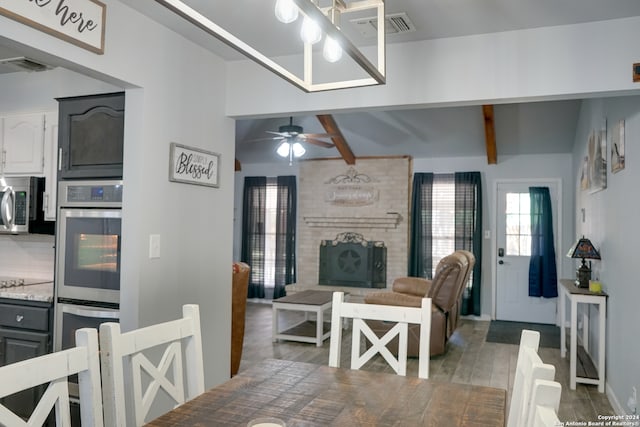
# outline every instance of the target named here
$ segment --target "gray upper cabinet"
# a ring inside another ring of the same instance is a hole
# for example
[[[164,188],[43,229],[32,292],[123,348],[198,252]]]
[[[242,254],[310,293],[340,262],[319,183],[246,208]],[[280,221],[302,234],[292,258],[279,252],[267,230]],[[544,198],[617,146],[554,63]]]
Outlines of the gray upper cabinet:
[[[58,174],[58,179],[93,178],[122,178],[124,124],[124,111],[125,99],[124,92],[117,93],[65,98],[58,98],[59,106],[59,133],[58,142],[60,153],[60,160]]]

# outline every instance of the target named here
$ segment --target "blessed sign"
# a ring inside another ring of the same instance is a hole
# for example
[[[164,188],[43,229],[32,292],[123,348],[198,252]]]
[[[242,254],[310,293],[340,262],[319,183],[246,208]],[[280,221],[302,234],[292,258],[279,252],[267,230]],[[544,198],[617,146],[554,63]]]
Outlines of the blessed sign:
[[[0,0],[0,14],[74,44],[96,53],[104,54],[104,40],[106,13],[106,5],[96,0]]]
[[[174,143],[170,143],[170,150],[169,181],[178,182],[215,187],[219,187],[219,154]]]

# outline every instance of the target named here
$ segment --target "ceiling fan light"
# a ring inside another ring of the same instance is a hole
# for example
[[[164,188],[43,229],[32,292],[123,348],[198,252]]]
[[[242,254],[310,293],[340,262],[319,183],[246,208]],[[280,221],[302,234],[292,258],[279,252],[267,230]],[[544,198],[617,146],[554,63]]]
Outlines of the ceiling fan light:
[[[327,36],[324,43],[323,50],[323,56],[326,61],[333,63],[338,61],[341,59],[343,51],[339,43],[331,37]]]
[[[276,151],[278,155],[285,158],[289,156],[290,146],[291,145],[287,142],[283,142],[277,149],[277,151]]]
[[[292,147],[293,153],[295,157],[300,157],[304,155],[306,151],[304,147],[299,142],[295,142]]]
[[[304,43],[314,44],[320,41],[322,37],[322,32],[318,24],[314,20],[310,18],[305,16],[302,26],[300,34],[301,38]]]
[[[298,18],[299,12],[297,7],[292,0],[277,0],[275,6],[275,15],[277,19],[281,22],[286,24],[293,22]]]

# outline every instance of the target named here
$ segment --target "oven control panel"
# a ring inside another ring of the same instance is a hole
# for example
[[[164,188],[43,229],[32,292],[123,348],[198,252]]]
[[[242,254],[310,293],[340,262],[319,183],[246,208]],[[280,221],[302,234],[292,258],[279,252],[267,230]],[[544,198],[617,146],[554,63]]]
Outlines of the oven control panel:
[[[122,202],[122,194],[123,188],[122,181],[99,181],[63,181],[59,183],[60,205],[62,207],[83,206],[120,207]]]

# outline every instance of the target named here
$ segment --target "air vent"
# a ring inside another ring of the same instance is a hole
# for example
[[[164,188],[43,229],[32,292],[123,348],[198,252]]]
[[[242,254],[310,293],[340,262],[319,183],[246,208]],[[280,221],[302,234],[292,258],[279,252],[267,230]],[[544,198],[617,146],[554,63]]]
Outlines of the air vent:
[[[385,16],[385,29],[387,35],[397,34],[416,31],[416,29],[406,12],[390,14]],[[369,17],[365,18],[359,18],[351,20],[350,21],[364,38],[375,38],[377,33],[377,21],[376,17]]]
[[[0,65],[4,72],[31,71],[43,71],[51,69],[52,67],[38,62],[34,60],[24,57],[16,57],[12,58],[0,59]]]

